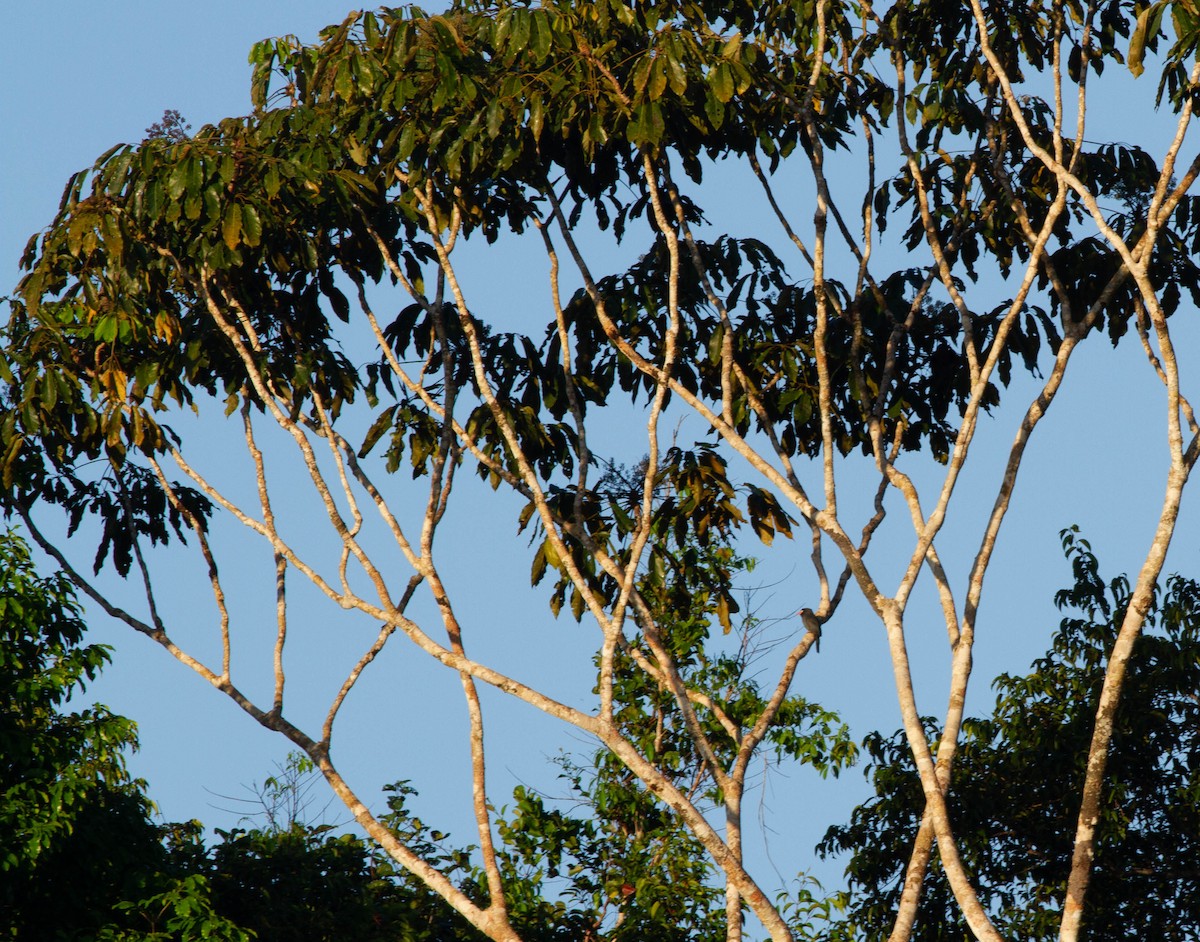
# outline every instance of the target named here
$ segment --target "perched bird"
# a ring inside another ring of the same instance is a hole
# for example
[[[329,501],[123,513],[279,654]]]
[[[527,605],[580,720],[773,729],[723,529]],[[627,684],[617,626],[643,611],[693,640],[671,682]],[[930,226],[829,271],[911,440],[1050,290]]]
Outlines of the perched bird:
[[[798,613],[808,633],[814,634],[815,640],[815,647],[816,653],[820,654],[820,642],[822,630],[822,620],[818,618],[811,608],[806,607],[801,609]]]

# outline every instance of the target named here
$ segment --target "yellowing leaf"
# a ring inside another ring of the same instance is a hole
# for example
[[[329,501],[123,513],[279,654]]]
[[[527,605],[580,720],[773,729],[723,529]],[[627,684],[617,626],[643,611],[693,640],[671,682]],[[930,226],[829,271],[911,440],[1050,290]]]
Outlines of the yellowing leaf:
[[[223,220],[222,231],[223,240],[229,249],[235,249],[241,240],[242,224],[242,216],[240,204],[232,203],[226,209]]]
[[[365,167],[368,162],[368,152],[366,146],[352,135],[347,138],[346,145],[347,151],[354,162],[361,167]]]
[[[1131,37],[1127,63],[1132,74],[1136,77],[1140,76],[1144,70],[1143,60],[1147,43],[1153,41],[1158,34],[1165,5],[1164,0],[1159,0],[1141,11],[1138,16],[1136,26]]]
[[[734,86],[732,71],[728,63],[722,62],[712,69],[708,75],[708,83],[718,101],[725,103],[729,102],[733,96]]]

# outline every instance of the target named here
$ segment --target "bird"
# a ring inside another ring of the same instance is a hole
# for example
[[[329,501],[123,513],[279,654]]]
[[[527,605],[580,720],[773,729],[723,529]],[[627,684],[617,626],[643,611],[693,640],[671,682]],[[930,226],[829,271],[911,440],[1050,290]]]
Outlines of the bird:
[[[814,612],[811,608],[804,607],[797,613],[801,618],[804,625],[808,633],[814,635],[816,653],[820,654],[820,642],[822,630],[822,620]]]

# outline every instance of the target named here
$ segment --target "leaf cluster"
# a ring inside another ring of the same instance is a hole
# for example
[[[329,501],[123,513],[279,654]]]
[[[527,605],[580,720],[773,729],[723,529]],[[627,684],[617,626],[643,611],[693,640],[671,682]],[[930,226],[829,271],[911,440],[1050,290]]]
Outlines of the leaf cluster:
[[[291,418],[314,426],[364,399],[371,412],[358,454],[382,447],[386,470],[424,474],[439,451],[443,424],[432,402],[470,395],[463,426],[484,459],[477,469],[495,485],[518,468],[499,423],[502,417],[570,520],[572,545],[602,544],[628,527],[605,493],[571,481],[584,459],[574,413],[646,400],[653,377],[629,356],[661,360],[667,329],[670,262],[661,233],[636,263],[570,298],[564,313],[574,366],[564,369],[558,325],[526,334],[497,330],[482,313],[456,310],[444,296],[445,271],[429,277],[451,225],[466,239],[544,226],[560,208],[570,226],[586,211],[621,238],[630,222],[650,213],[645,155],[690,224],[705,216],[669,172],[673,164],[697,182],[707,161],[765,153],[773,169],[797,147],[849,148],[856,121],[875,128],[899,119],[891,91],[866,64],[899,55],[920,81],[919,176],[906,167],[868,193],[882,231],[891,212],[906,211],[910,247],[928,235],[916,192],[928,193],[937,236],[973,279],[989,258],[1004,270],[1029,251],[1012,206],[1018,192],[1034,226],[1052,200],[1053,182],[1025,156],[980,66],[965,14],[930,4],[897,4],[872,32],[856,33],[848,6],[827,6],[825,59],[815,63],[813,4],[605,3],[460,5],[438,16],[407,8],[353,15],[309,47],[284,38],[254,47],[254,115],[114,148],[68,183],[57,219],[26,249],[24,278],[4,333],[0,434],[6,502],[19,508],[40,500],[65,507],[74,526],[93,513],[103,521],[97,567],[111,554],[119,572],[129,571],[133,539],[181,537],[180,518],[204,521],[212,509],[200,494],[176,484],[170,506],[143,461],[180,445],[170,426],[171,409],[224,401],[226,413],[277,401]],[[764,240],[724,236],[696,243],[700,269],[684,264],[677,277],[682,322],[674,376],[685,390],[711,402],[730,396],[734,428],[773,436],[782,456],[813,455],[821,444],[813,336],[818,305],[833,305],[828,333],[834,442],[841,451],[872,450],[874,436],[946,458],[971,389],[964,344],[985,353],[999,337],[1005,304],[969,316],[931,294],[928,272],[908,266],[864,286],[829,278],[820,286],[794,277]],[[1053,313],[1069,327],[1098,302],[1115,340],[1138,311],[1129,286],[1103,302],[1119,260],[1092,239],[1074,239],[1064,220],[1052,266],[1065,287],[1005,328],[998,377],[1007,384],[1015,361],[1035,372],[1044,342],[1059,343]],[[765,491],[741,488],[720,473],[663,511],[664,527],[750,524],[764,540],[791,530],[787,515]],[[1166,227],[1152,272],[1169,311],[1200,284],[1193,261],[1199,214],[1184,200]],[[1101,192],[1142,201],[1156,167],[1138,148],[1111,145],[1080,155],[1078,172]],[[387,349],[363,365],[349,359],[371,284],[403,279],[417,297],[380,326]],[[1044,44],[1049,13],[1037,5],[1013,21],[1022,56]],[[396,381],[392,357],[425,361],[420,390]],[[466,328],[476,335],[495,406],[484,402]],[[1050,112],[1030,101],[1037,135],[1049,133]],[[734,369],[726,380],[722,350],[729,332]],[[680,462],[713,466],[701,446]],[[981,393],[986,407],[1000,398],[995,383]]]

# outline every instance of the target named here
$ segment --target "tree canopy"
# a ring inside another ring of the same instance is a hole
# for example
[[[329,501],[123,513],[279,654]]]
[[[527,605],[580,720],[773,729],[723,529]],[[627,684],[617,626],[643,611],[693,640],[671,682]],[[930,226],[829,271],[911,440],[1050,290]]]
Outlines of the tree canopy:
[[[933,845],[957,908],[977,938],[999,939],[950,810],[983,587],[1027,450],[1085,341],[1138,342],[1163,389],[1163,506],[1103,666],[1061,897],[1042,904],[1072,941],[1084,916],[1114,725],[1129,663],[1169,549],[1200,433],[1182,384],[1170,318],[1199,299],[1200,156],[1189,158],[1200,22],[1188,3],[1051,0],[1015,5],[905,0],[883,8],[835,0],[459,3],[435,15],[410,7],[352,14],[309,45],[287,36],[253,48],[252,114],[190,130],[173,118],[139,144],[117,145],[68,182],[57,218],[31,241],[2,341],[0,431],[4,504],[97,606],[145,635],[311,759],[366,832],[393,860],[491,939],[516,942],[524,933],[489,788],[484,684],[591,737],[628,786],[686,831],[722,885],[726,939],[739,940],[747,912],[778,942],[795,937],[768,877],[745,858],[743,806],[750,768],[769,751],[824,771],[839,768],[848,748],[827,715],[791,690],[849,594],[860,596],[881,625],[924,807],[895,909],[893,938],[910,938]],[[388,828],[338,769],[333,730],[344,703],[394,637],[461,679],[481,882],[468,893],[437,854]],[[500,635],[518,647],[525,613],[468,618],[470,588],[447,576],[449,561],[505,552],[490,540],[457,547],[443,536],[460,503],[462,469],[487,481],[529,545],[531,580],[552,608],[594,628],[594,685],[573,699],[556,696],[552,664],[512,669],[477,642]],[[728,543],[741,527],[811,568],[791,581],[803,614],[768,663],[749,670]],[[999,406],[1017,370],[1035,385],[995,486],[970,567],[944,566],[938,548],[984,415]],[[364,629],[344,635],[349,665],[320,717],[285,700],[289,627],[315,607],[293,601],[299,583]],[[948,688],[932,747],[910,664],[911,605],[920,576],[946,631]],[[1161,148],[1095,138],[1095,111],[1134,75],[1155,86],[1167,142]],[[486,246],[526,248],[548,281],[521,291],[517,317],[467,273]],[[259,587],[275,617],[273,654],[257,665],[230,581],[253,551],[270,566]],[[778,222],[777,235],[731,232],[703,179],[734,167]],[[170,611],[164,579],[177,579],[179,551],[211,589],[216,656],[189,643],[198,613]],[[903,554],[898,576],[875,548],[884,535]],[[646,429],[634,447],[605,433],[613,424]],[[844,469],[857,460],[873,480],[859,493]],[[233,442],[215,450],[188,411]],[[89,563],[141,589],[133,600]],[[240,524],[254,550],[227,537]]]

